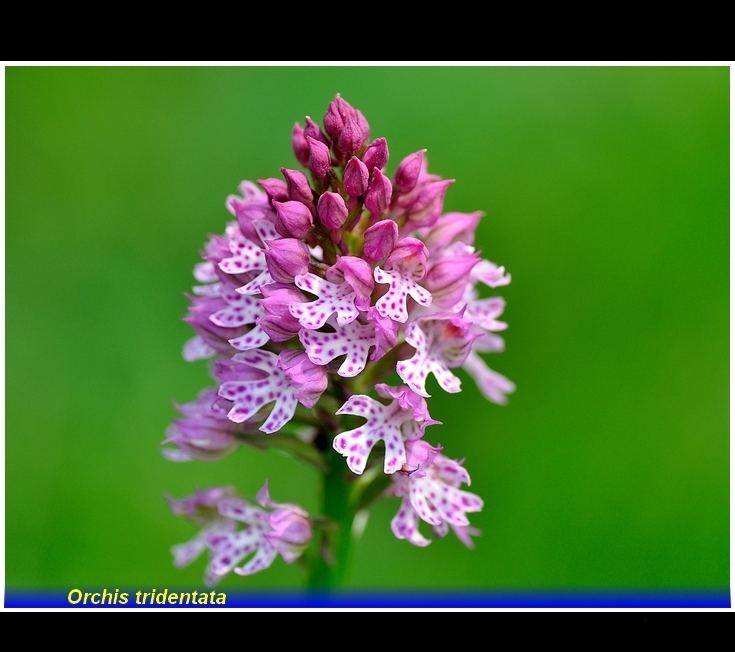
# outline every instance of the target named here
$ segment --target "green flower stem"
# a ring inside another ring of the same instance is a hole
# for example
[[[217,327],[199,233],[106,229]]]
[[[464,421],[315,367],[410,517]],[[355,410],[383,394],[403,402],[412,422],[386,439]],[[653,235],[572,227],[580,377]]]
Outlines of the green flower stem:
[[[348,481],[346,468],[342,456],[334,451],[331,447],[325,453],[328,467],[323,476],[323,509],[322,514],[330,520],[334,527],[324,532],[317,553],[314,557],[308,584],[310,589],[329,590],[344,587],[351,555],[353,540],[353,525],[355,513],[350,496],[352,482]]]

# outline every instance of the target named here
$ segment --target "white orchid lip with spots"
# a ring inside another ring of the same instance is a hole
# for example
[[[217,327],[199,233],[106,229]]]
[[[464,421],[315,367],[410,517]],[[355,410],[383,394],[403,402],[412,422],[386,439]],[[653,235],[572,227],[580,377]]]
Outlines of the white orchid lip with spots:
[[[210,236],[194,269],[195,281],[186,318],[196,334],[183,345],[185,360],[209,360],[214,386],[204,389],[193,402],[176,407],[183,414],[169,426],[163,454],[172,461],[216,460],[246,445],[278,448],[324,473],[322,504],[311,517],[300,505],[271,501],[267,480],[253,505],[227,486],[205,489],[184,500],[169,500],[172,510],[202,528],[190,542],[173,547],[175,565],[185,566],[206,550],[209,556],[204,582],[212,585],[231,572],[245,576],[263,570],[280,558],[303,565],[311,587],[337,586],[345,581],[345,564],[355,516],[383,497],[401,499],[390,528],[397,538],[422,547],[432,542],[425,534],[443,537],[451,530],[469,548],[479,532],[469,524],[469,514],[482,510],[483,501],[465,488],[471,481],[463,462],[445,455],[445,448],[425,441],[443,430],[429,412],[430,390],[457,394],[464,388],[456,370],[462,368],[488,400],[503,405],[516,386],[504,376],[488,367],[483,355],[504,349],[503,298],[480,294],[511,282],[505,268],[485,259],[474,246],[475,230],[484,213],[444,212],[444,198],[453,181],[429,173],[425,149],[404,156],[390,176],[387,139],[370,139],[370,127],[362,114],[338,95],[330,102],[321,126],[309,117],[293,126],[290,143],[301,169],[280,168],[280,176],[241,182],[239,195],[230,195],[224,204],[232,217],[221,235]]]

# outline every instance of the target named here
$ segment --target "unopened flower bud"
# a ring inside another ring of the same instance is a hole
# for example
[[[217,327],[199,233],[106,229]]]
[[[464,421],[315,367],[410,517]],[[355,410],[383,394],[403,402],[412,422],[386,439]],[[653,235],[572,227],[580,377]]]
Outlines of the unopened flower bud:
[[[323,132],[317,123],[308,116],[305,117],[306,126],[304,129],[304,134],[305,138],[312,138],[328,146],[329,146],[329,141],[327,137]]]
[[[267,268],[273,279],[278,282],[289,283],[293,282],[295,275],[307,273],[310,256],[308,248],[303,241],[293,238],[283,238],[283,239],[265,242],[268,247],[264,252]]]
[[[343,183],[344,190],[352,197],[356,197],[364,194],[368,187],[369,173],[368,169],[364,162],[354,155],[348,162],[345,168]]]
[[[285,342],[295,337],[299,331],[301,327],[298,321],[292,318],[287,322],[282,318],[272,315],[267,315],[258,319],[256,323],[268,336],[274,342]]]
[[[294,238],[303,239],[309,231],[313,222],[313,218],[310,210],[302,203],[298,201],[292,201],[280,202],[274,201],[273,205],[276,211],[275,229],[281,235],[286,238]]]
[[[327,133],[334,141],[338,140],[344,125],[345,116],[349,111],[353,110],[349,104],[338,95],[329,105],[323,121]]]
[[[364,236],[364,242],[363,255],[365,259],[371,262],[377,262],[386,258],[394,248],[398,238],[398,228],[396,223],[392,220],[386,219],[378,222],[366,230]]]
[[[371,180],[368,188],[365,194],[365,206],[375,215],[379,214],[386,210],[390,204],[392,193],[392,186],[390,180],[383,174],[379,168],[374,168]]]
[[[301,303],[308,301],[306,297],[290,280],[288,283],[273,283],[263,286],[262,291],[264,298],[259,300],[260,304],[265,310],[267,314],[285,318],[288,315],[290,315],[289,306],[292,302]]]
[[[386,139],[381,137],[374,140],[367,148],[362,158],[370,173],[376,167],[382,170],[387,163],[389,154]]]
[[[369,125],[360,111],[354,110],[345,119],[344,126],[339,137],[337,144],[337,150],[346,155],[354,154],[362,148],[369,138]]]
[[[309,148],[304,134],[304,130],[298,122],[296,122],[293,127],[291,139],[293,151],[298,162],[303,166],[307,165],[309,158]]]
[[[348,210],[343,198],[338,193],[330,192],[324,192],[319,198],[317,206],[317,214],[322,225],[329,230],[336,230],[341,228],[345,221],[348,215]]]
[[[319,178],[324,178],[331,167],[331,157],[327,145],[307,135],[307,141],[309,145],[309,151],[310,153],[307,167]]]
[[[369,124],[360,111],[355,109],[338,95],[330,104],[324,118],[325,131],[334,142],[336,151],[344,156],[348,156],[360,150],[369,138]]]
[[[310,207],[313,202],[313,194],[307,178],[302,172],[285,168],[280,169],[286,180],[289,196],[291,200],[298,201]]]
[[[394,176],[394,181],[396,186],[401,192],[406,193],[410,191],[415,187],[418,180],[426,150],[424,149],[409,155],[402,160],[397,169]]]
[[[281,179],[271,178],[266,179],[259,179],[258,183],[265,191],[272,200],[281,201],[285,201],[289,199],[287,183]]]

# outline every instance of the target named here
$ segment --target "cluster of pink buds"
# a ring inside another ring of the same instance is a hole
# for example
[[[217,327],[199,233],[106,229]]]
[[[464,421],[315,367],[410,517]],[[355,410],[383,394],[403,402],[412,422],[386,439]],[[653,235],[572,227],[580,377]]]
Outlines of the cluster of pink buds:
[[[202,391],[196,401],[177,407],[184,417],[170,425],[164,453],[170,460],[218,459],[244,444],[280,447],[371,496],[394,496],[402,500],[390,527],[396,536],[420,547],[431,543],[418,529],[423,520],[441,537],[451,529],[468,547],[472,545],[468,514],[482,510],[481,498],[459,487],[471,484],[467,469],[424,440],[427,426],[439,424],[428,414],[428,389],[434,381],[441,391],[458,393],[462,383],[453,370],[463,368],[488,400],[502,405],[515,385],[487,366],[481,354],[503,350],[503,298],[481,296],[478,287],[495,288],[509,284],[511,276],[474,249],[474,234],[482,213],[443,212],[445,193],[454,182],[429,173],[425,149],[404,157],[390,177],[386,171],[389,155],[386,138],[370,139],[369,126],[362,114],[338,95],[329,105],[321,127],[309,117],[294,127],[290,138],[297,161],[306,171],[281,167],[281,177],[241,182],[240,195],[227,197],[226,206],[234,218],[222,234],[210,237],[194,270],[195,281],[186,320],[197,334],[184,345],[185,360],[209,359],[214,386]],[[171,505],[175,513],[200,518],[201,532],[192,542],[174,548],[175,562],[184,565],[207,548],[211,556],[205,580],[210,584],[231,570],[245,575],[267,567],[279,554],[289,563],[306,551],[315,529],[334,530],[333,513],[311,519],[299,506],[273,504],[265,486],[257,498],[262,507],[275,507],[270,514],[235,497],[229,489],[212,489]],[[325,483],[325,491],[335,491],[333,483]],[[352,500],[361,510],[368,503]],[[321,551],[326,563],[336,563]]]

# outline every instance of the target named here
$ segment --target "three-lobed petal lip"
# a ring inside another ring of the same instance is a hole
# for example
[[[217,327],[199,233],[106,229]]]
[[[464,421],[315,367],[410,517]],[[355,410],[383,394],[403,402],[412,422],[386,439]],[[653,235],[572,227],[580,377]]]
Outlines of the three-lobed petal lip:
[[[353,395],[337,410],[336,415],[347,414],[366,418],[366,423],[356,428],[337,435],[333,441],[334,449],[346,457],[348,466],[352,472],[359,475],[363,473],[371,450],[378,441],[383,440],[386,449],[383,467],[386,474],[393,474],[402,469],[407,462],[406,449],[406,441],[422,437],[426,426],[440,423],[430,418],[425,401],[407,388],[393,387],[380,384],[377,388],[381,397],[394,399],[386,405],[366,395]]]

